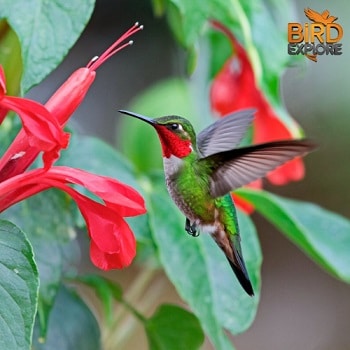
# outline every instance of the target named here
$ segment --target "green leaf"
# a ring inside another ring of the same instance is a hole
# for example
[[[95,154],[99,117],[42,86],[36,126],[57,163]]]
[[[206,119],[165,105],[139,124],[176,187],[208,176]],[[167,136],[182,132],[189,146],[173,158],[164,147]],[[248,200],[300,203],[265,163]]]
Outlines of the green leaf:
[[[263,74],[263,87],[276,97],[280,96],[279,89],[279,83],[280,77],[279,73],[290,63],[292,57],[287,54],[287,24],[290,20],[293,11],[292,4],[286,0],[280,1],[259,1],[253,12],[248,13],[248,16],[251,26],[253,40],[259,53]]]
[[[38,350],[70,350],[74,349],[97,350],[101,348],[100,339],[100,333],[97,321],[91,311],[79,296],[74,292],[62,286],[59,291],[52,311],[50,317],[50,325],[46,339],[41,338],[39,331],[39,326],[37,322],[34,331],[33,341],[34,345],[33,349]]]
[[[237,0],[229,2],[225,0],[195,0],[191,1],[181,0],[168,0],[170,12],[172,13],[177,12],[177,17],[172,14],[169,20],[170,24],[178,41],[187,48],[191,48],[198,40],[204,29],[208,24],[209,20],[214,19],[233,29],[241,35],[243,30],[250,31],[249,23],[245,17],[247,12],[252,13],[254,8],[256,8],[256,2],[245,2],[244,8]],[[241,27],[245,24],[245,28]]]
[[[39,281],[38,273],[34,259],[32,247],[22,231],[10,222],[0,220],[0,322],[0,348],[11,350],[25,350],[30,348],[35,316],[37,308]]]
[[[15,223],[26,232],[34,250],[40,277],[40,283],[39,304],[38,308],[43,334],[44,335],[47,329],[48,318],[65,271],[80,258],[79,248],[75,239],[76,235],[74,224],[75,209],[72,205],[73,201],[65,194],[54,189],[39,194],[19,203],[0,215]]]
[[[197,318],[189,312],[177,306],[164,304],[159,307],[151,318],[146,321],[145,328],[149,344],[150,350],[192,350],[199,349],[204,340],[204,335]]]
[[[209,13],[213,8],[214,3],[218,5],[220,1],[196,0],[191,1],[179,0],[170,0],[169,3],[174,7],[170,7],[171,13],[170,24],[178,41],[187,48],[191,47],[196,41],[205,23],[209,17]]]
[[[113,300],[122,301],[122,294],[123,294],[121,286],[115,282],[113,282],[99,275],[93,274],[85,275],[76,277],[75,280],[84,284],[92,288],[93,288],[103,305],[104,313],[108,323],[111,324],[113,317],[112,313],[113,311]]]
[[[8,95],[18,95],[20,88],[21,75],[22,71],[21,58],[21,49],[20,44],[18,38],[16,34],[8,24],[5,20],[0,20],[0,61],[3,68],[5,72],[6,84],[6,91]]]
[[[314,204],[284,198],[265,191],[255,191],[243,188],[237,191],[242,197],[252,202],[258,211],[269,220],[312,259],[333,275],[350,284],[350,221],[340,215],[333,213]]]
[[[0,2],[0,11],[1,17],[6,19],[17,34],[21,43],[22,52],[23,76],[21,87],[23,93],[29,90],[32,86],[37,84],[53,70],[62,60],[79,37],[91,15],[94,7],[95,0],[76,0],[72,1],[58,0],[52,0],[48,1],[42,0],[4,0]]]
[[[149,194],[148,206],[153,237],[157,246],[161,262],[168,276],[175,286],[180,295],[189,305],[200,321],[203,328],[210,338],[216,349],[233,349],[227,337],[225,328],[234,334],[242,332],[249,327],[255,316],[259,299],[260,279],[260,269],[262,258],[259,244],[253,224],[248,217],[239,213],[238,219],[241,227],[242,237],[242,248],[249,273],[251,277],[256,296],[252,298],[246,295],[236,279],[225,257],[208,234],[202,234],[199,238],[194,238],[187,235],[184,229],[184,223],[185,219],[167,196],[155,192]]]

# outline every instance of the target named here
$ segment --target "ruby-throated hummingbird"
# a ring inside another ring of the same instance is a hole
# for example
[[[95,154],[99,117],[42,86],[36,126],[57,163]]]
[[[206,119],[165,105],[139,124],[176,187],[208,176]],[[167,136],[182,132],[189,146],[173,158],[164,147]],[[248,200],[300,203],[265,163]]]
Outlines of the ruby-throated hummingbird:
[[[168,116],[152,119],[136,113],[120,110],[120,112],[142,120],[153,126],[157,132],[161,142],[166,183],[168,191],[175,203],[186,217],[185,230],[190,234],[196,237],[198,228],[211,234],[218,246],[222,249],[239,281],[246,292],[252,296],[254,293],[242,255],[239,231],[236,212],[230,192],[238,188],[264,176],[270,171],[295,157],[304,155],[315,146],[307,140],[291,140],[270,142],[239,148],[235,148],[240,142],[254,117],[254,110],[243,110],[220,119],[199,133],[197,137],[191,123],[184,118],[177,116]]]

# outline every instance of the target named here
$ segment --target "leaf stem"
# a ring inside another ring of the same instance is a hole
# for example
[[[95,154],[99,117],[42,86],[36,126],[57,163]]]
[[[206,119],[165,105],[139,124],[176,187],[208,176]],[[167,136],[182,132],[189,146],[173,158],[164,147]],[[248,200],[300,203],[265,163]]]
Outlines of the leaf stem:
[[[251,27],[248,19],[243,9],[239,0],[231,0],[231,3],[234,9],[234,11],[238,19],[242,29],[243,37],[245,44],[246,51],[247,51],[251,61],[254,71],[257,84],[259,85],[262,78],[262,65],[260,59],[259,54],[253,42]]]

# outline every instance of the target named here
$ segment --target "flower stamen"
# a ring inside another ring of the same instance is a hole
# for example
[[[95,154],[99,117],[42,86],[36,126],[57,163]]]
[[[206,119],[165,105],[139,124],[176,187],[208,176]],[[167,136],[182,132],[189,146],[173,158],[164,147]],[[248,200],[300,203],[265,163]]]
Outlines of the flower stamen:
[[[124,41],[139,31],[143,29],[143,25],[139,25],[139,23],[137,22],[118,39],[100,56],[96,56],[92,58],[86,66],[89,70],[94,71],[107,60],[112,56],[118,52],[124,49],[124,48],[133,44],[133,41],[131,40],[126,43],[123,43]]]

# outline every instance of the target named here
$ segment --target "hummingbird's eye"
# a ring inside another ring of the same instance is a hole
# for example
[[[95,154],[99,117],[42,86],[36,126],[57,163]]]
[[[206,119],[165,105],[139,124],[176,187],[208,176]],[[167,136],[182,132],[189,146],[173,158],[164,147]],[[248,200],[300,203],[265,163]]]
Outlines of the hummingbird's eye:
[[[171,130],[176,130],[180,129],[179,125],[180,126],[178,123],[174,123],[170,124],[170,126]]]

